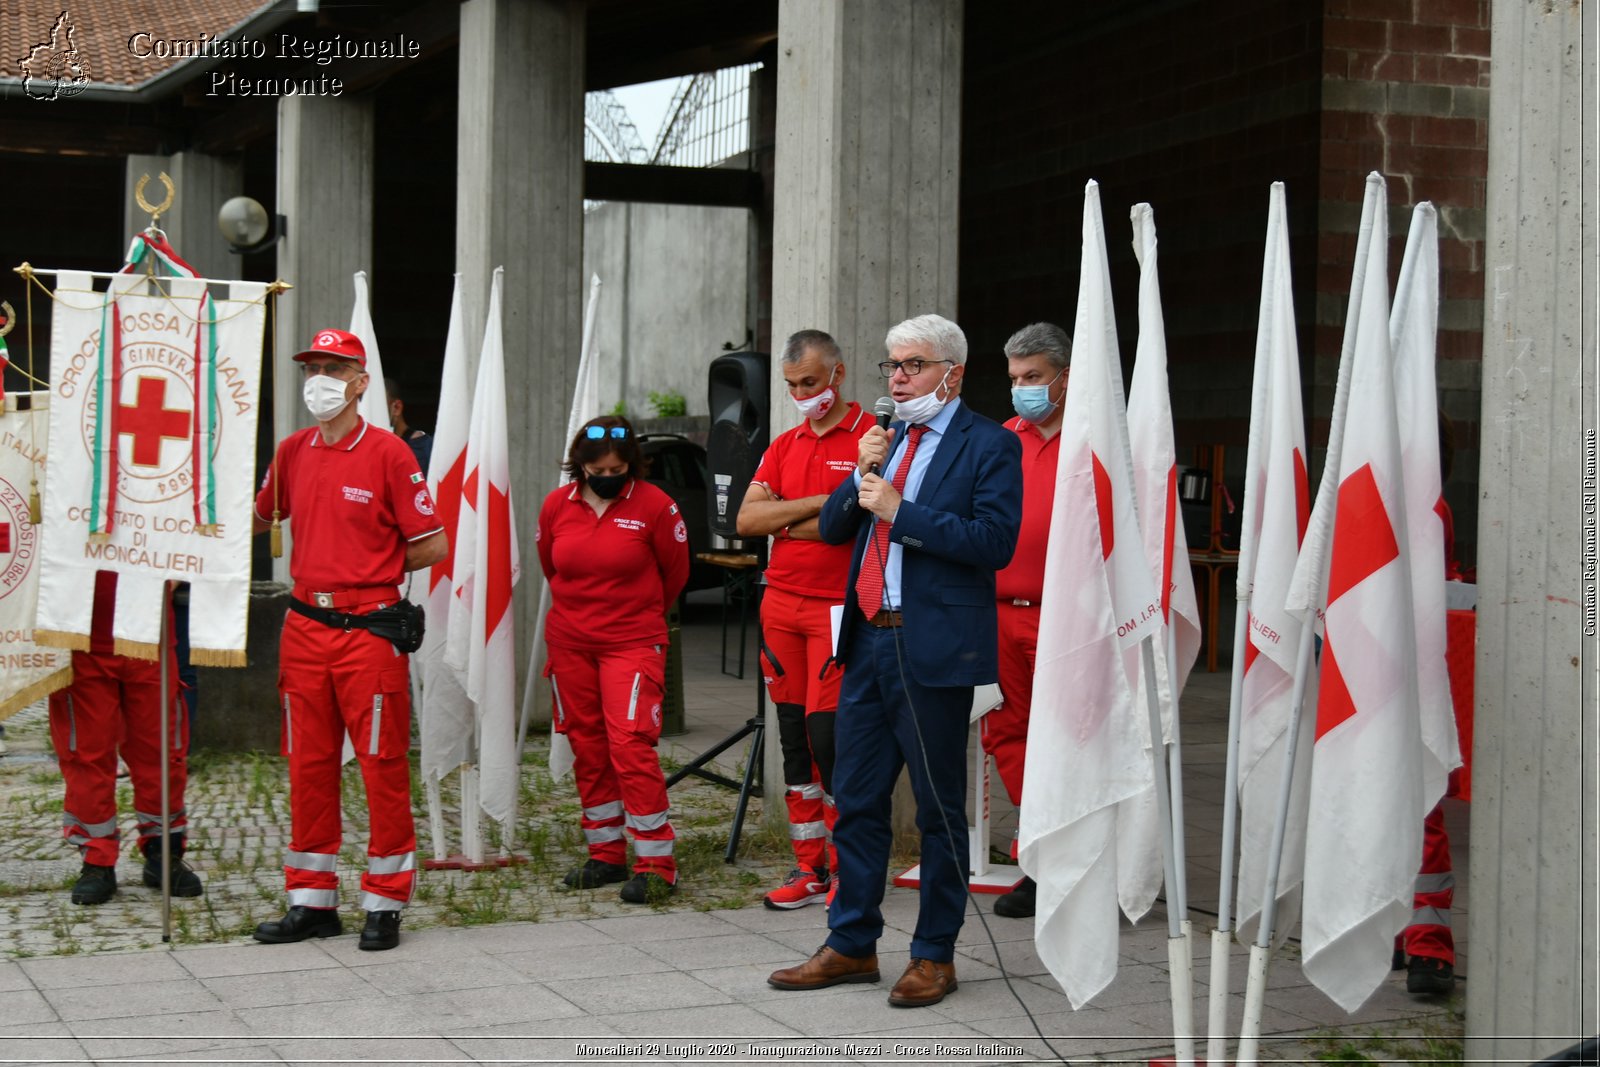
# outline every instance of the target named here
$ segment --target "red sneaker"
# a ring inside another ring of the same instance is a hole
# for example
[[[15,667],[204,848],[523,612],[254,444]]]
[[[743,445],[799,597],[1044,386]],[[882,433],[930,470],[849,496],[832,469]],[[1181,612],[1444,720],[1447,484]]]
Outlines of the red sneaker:
[[[825,903],[826,908],[831,909],[835,899],[839,885],[839,880],[837,875],[829,879],[828,888]]]
[[[825,900],[829,892],[830,880],[826,875],[819,875],[805,868],[795,868],[782,885],[766,894],[763,902],[768,909],[779,910],[795,909]]]

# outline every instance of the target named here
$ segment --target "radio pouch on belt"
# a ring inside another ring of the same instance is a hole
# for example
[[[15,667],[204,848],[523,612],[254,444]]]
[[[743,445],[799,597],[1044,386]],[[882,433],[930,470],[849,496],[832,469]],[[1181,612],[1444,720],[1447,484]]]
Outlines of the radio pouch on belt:
[[[320,608],[291,596],[290,609],[304,616],[329,627],[346,630],[357,628],[367,630],[377,636],[390,641],[399,652],[408,654],[420,648],[424,632],[424,610],[421,606],[402,599],[391,605],[364,615],[353,615]]]

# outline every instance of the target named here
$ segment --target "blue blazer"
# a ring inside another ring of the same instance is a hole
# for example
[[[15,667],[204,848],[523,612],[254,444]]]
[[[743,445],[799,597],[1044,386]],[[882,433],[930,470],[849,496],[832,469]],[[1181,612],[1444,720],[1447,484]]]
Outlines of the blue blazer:
[[[1017,434],[972,411],[964,401],[957,408],[920,485],[918,501],[903,501],[890,531],[891,541],[902,546],[901,586],[906,654],[917,681],[927,686],[972,686],[997,681],[998,646],[994,572],[1009,564],[1018,539],[1022,505],[1021,449]],[[855,478],[847,478],[830,496],[819,516],[819,535],[823,541],[839,545],[855,538],[837,654],[844,663],[854,627],[867,625],[858,605],[854,586],[871,538],[873,514],[858,505]],[[896,443],[904,438],[904,423],[894,423]]]

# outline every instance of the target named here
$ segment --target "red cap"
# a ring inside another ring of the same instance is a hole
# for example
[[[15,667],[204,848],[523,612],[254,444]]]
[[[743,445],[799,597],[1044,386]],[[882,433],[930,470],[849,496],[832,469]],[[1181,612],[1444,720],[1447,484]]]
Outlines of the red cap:
[[[293,357],[297,362],[316,357],[331,357],[348,360],[358,363],[364,370],[366,366],[366,354],[361,340],[355,335],[347,331],[335,329],[323,329],[317,333],[309,348],[297,354]]]

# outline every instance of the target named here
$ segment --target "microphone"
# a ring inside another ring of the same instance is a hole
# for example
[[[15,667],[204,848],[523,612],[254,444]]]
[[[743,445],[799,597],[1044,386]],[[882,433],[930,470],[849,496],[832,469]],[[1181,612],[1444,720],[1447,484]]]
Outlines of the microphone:
[[[876,401],[873,408],[873,412],[878,428],[887,430],[895,412],[895,403],[891,397],[883,396]],[[877,473],[879,468],[878,463],[874,463],[869,466],[868,473]]]

